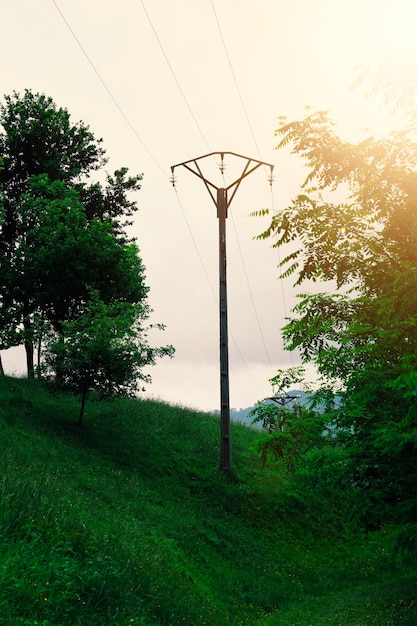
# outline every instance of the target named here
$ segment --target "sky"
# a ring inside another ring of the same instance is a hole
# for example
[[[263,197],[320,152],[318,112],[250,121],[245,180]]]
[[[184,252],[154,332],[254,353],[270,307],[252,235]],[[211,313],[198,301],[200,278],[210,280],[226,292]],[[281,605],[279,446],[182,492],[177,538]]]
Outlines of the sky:
[[[132,174],[143,173],[142,189],[134,196],[138,206],[132,229],[145,265],[153,322],[166,324],[166,331],[150,334],[154,345],[173,344],[176,357],[159,361],[150,371],[153,381],[142,395],[207,411],[219,409],[220,393],[218,286],[218,223],[215,206],[203,182],[182,166],[175,168],[176,188],[170,184],[171,166],[216,152],[232,152],[245,158],[226,154],[224,180],[218,169],[219,158],[211,157],[198,161],[205,177],[219,187],[227,186],[240,177],[248,157],[275,165],[272,188],[263,167],[244,178],[230,206],[227,229],[230,406],[239,410],[271,394],[269,380],[278,370],[301,363],[298,355],[284,350],[280,331],[297,299],[292,279],[279,280],[278,251],[271,247],[272,242],[254,239],[268,224],[268,218],[251,218],[250,213],[265,208],[275,211],[285,207],[299,190],[304,175],[302,163],[287,151],[277,151],[274,133],[281,115],[298,120],[308,107],[328,110],[345,138],[358,141],[368,133],[383,133],[389,123],[386,111],[352,87],[357,67],[372,68],[397,58],[406,75],[417,54],[412,30],[416,22],[417,6],[414,0],[211,0],[3,0],[0,4],[0,96],[29,89],[51,96],[57,105],[68,109],[73,123],[83,120],[103,143],[109,159],[108,172],[126,165]],[[25,371],[22,348],[2,353],[6,373],[17,375]]]

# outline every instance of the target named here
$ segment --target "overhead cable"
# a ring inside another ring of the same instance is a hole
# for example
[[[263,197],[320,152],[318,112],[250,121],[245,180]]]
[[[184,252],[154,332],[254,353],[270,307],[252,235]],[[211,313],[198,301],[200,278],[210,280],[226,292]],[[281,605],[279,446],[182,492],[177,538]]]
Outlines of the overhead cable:
[[[53,3],[61,17],[80,49],[101,83],[116,107],[144,149],[165,177],[164,170],[150,150],[146,145],[123,109],[113,94],[84,47],[77,36],[55,0],[52,0]]]
[[[223,33],[220,24],[214,4],[213,0],[210,0],[216,22],[220,36],[236,89],[238,94],[245,117],[260,159],[262,158],[260,150],[243,98],[230,58]],[[232,215],[232,221],[242,264],[249,292],[254,313],[266,355],[272,370],[272,362],[260,322],[254,298],[241,248],[237,230],[234,220]]]
[[[139,0],[140,4],[141,4],[151,28],[153,32],[158,44],[167,64],[176,84],[183,99],[204,142],[209,151],[211,151],[210,147],[202,130],[198,122],[196,117],[193,112],[190,105],[180,84],[162,44],[157,32],[155,28],[148,12],[143,1],[144,0]]]
[[[166,179],[165,171],[151,151],[146,145],[133,124],[112,92],[83,45],[63,13],[56,0],[52,1],[61,18],[89,64],[104,88],[110,98],[144,149]],[[141,4],[165,59],[186,105],[206,146],[210,150],[208,143],[182,89],[163,47],[159,37],[142,0],[139,0]],[[196,241],[193,234],[182,203],[177,192],[177,198],[185,221],[202,268],[214,297],[217,300],[215,293],[210,281],[206,267],[202,258]],[[237,352],[246,368],[250,370],[232,334],[231,337]]]
[[[238,95],[241,103],[242,108],[255,145],[258,152],[259,159],[262,159],[262,157],[259,146],[257,142],[255,134],[251,123],[249,117],[242,95],[234,70],[231,61],[229,54],[220,24],[215,7],[213,0],[210,0],[214,15],[217,25],[220,37],[222,42],[226,57],[228,61],[231,73],[236,89]]]

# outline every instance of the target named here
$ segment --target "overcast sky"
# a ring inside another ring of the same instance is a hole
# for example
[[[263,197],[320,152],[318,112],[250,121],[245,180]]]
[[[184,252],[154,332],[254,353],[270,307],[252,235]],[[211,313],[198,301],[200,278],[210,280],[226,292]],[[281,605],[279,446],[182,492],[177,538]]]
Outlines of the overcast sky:
[[[217,151],[232,152],[275,164],[275,179],[271,193],[266,171],[260,169],[244,179],[231,205],[227,225],[227,237],[231,407],[248,407],[271,392],[268,380],[278,368],[299,364],[298,356],[283,350],[280,329],[295,300],[292,280],[278,281],[277,251],[270,248],[271,242],[254,240],[268,221],[249,217],[250,212],[266,207],[279,211],[298,190],[303,174],[300,163],[288,154],[275,151],[277,119],[282,114],[294,119],[304,114],[304,106],[329,110],[346,138],[362,139],[366,127],[379,134],[387,125],[386,113],[351,89],[355,66],[372,67],[394,55],[415,54],[414,34],[417,12],[415,0],[221,0],[19,0],[0,1],[1,96],[29,88],[53,97],[57,105],[68,109],[74,122],[83,120],[97,137],[102,137],[109,158],[108,171],[127,165],[132,173],[144,173],[133,230],[147,270],[153,321],[166,323],[167,331],[152,338],[155,344],[173,343],[177,352],[173,360],[162,360],[152,370],[153,381],[146,394],[169,402],[209,410],[219,408],[218,235],[216,209],[202,181],[182,167],[176,169],[176,191],[169,182],[170,166]],[[227,186],[240,175],[246,160],[227,156],[224,184],[212,158],[200,162],[204,174],[218,186]],[[7,373],[23,372],[22,351],[15,349],[2,354]]]

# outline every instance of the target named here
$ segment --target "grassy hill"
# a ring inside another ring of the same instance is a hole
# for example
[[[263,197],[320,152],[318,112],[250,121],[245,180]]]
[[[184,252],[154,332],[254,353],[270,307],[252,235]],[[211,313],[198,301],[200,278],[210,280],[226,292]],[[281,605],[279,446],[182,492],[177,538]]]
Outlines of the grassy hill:
[[[153,401],[127,400],[88,403],[84,429],[77,428],[78,400],[69,395],[53,394],[37,382],[4,377],[0,379],[0,433],[2,454],[0,460],[0,624],[7,626],[157,626],[161,625],[324,626],[410,626],[417,623],[417,568],[404,563],[392,548],[395,528],[366,535],[349,525],[343,511],[319,506],[313,507],[287,492],[285,481],[276,471],[262,471],[253,448],[258,432],[236,424],[232,424],[234,471],[230,477],[219,474],[219,423],[213,416]]]

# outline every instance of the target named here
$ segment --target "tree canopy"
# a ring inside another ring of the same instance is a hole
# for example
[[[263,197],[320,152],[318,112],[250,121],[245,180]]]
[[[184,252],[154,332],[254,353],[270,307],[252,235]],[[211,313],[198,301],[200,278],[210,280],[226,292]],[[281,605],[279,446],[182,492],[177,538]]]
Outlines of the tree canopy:
[[[86,398],[89,391],[96,388],[103,397],[134,395],[140,389],[142,384],[150,381],[150,375],[144,372],[144,365],[154,365],[156,358],[167,355],[172,356],[173,351],[170,346],[155,348],[150,346],[147,339],[147,330],[144,323],[150,313],[145,303],[132,303],[120,300],[105,304],[97,291],[91,290],[88,304],[83,309],[74,319],[63,323],[61,337],[52,332],[49,337],[45,363],[45,373],[55,376],[58,371],[62,383],[69,389],[81,394],[81,406],[78,424],[82,425]]]
[[[150,349],[146,339],[146,322],[150,313],[144,266],[135,240],[128,237],[127,228],[138,206],[128,195],[139,190],[142,175],[130,176],[125,166],[105,176],[105,184],[91,179],[93,173],[106,165],[106,158],[101,139],[96,139],[84,122],[73,123],[67,110],[58,107],[51,98],[26,90],[23,95],[12,93],[0,107],[0,159],[0,187],[3,191],[0,220],[0,348],[25,344],[28,376],[34,376],[34,347],[38,347],[38,374],[41,370],[43,346],[46,371],[50,376],[53,363],[56,377],[62,382],[73,380],[81,362],[72,346],[83,352],[85,371],[100,367],[100,359],[112,352],[114,369],[107,367],[107,383],[102,376],[88,377],[89,384],[84,380],[83,389],[100,386],[120,390],[134,377],[141,379],[141,368],[152,363],[157,355],[172,354],[172,347]],[[92,339],[83,325],[96,328],[103,326],[100,347],[97,341],[93,351],[87,351]],[[109,319],[117,330],[115,337],[105,331],[104,319]],[[125,342],[134,358],[128,360],[126,350],[115,350]],[[85,362],[88,355],[91,361],[89,369]],[[125,359],[125,370],[118,362]]]
[[[398,97],[396,102],[403,116],[404,126],[382,138],[368,137],[356,144],[341,139],[327,111],[308,112],[303,119],[294,122],[280,117],[278,150],[290,146],[292,153],[304,158],[307,174],[298,194],[287,207],[271,216],[270,225],[259,238],[277,237],[276,246],[283,247],[286,253],[280,264],[282,276],[294,275],[296,288],[311,281],[318,287],[298,295],[299,301],[282,332],[288,349],[299,349],[304,363],[311,362],[315,364],[324,382],[334,384],[342,400],[337,415],[337,422],[352,453],[352,483],[362,486],[368,494],[368,506],[379,504],[377,516],[388,506],[391,513],[406,510],[408,517],[417,506],[415,483],[417,440],[416,375],[417,367],[417,129],[415,109],[409,102]]]

